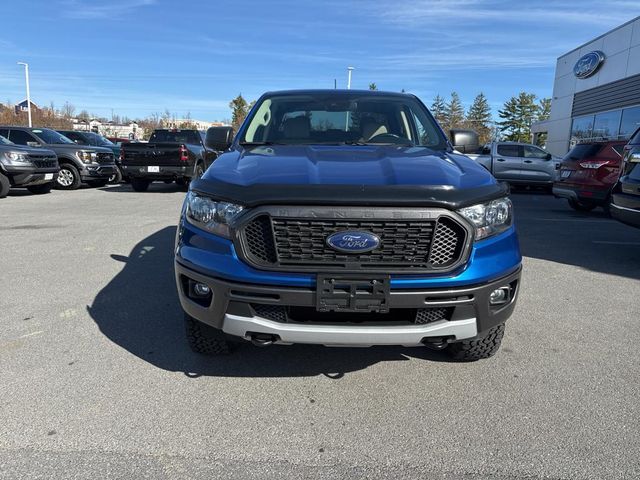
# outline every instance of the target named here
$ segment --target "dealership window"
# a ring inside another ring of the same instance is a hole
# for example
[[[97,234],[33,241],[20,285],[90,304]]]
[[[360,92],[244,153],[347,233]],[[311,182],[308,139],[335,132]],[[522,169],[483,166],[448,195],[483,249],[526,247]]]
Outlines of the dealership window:
[[[622,115],[622,119],[619,133],[619,137],[625,139],[629,138],[638,127],[640,127],[640,106],[635,107],[624,109]]]
[[[601,138],[614,139],[618,137],[618,135],[622,111],[620,110],[597,114],[595,117],[592,135],[594,137]]]
[[[590,138],[592,133],[594,118],[593,114],[588,116],[578,117],[573,120],[571,135],[571,139],[574,144],[577,140],[583,139]]]

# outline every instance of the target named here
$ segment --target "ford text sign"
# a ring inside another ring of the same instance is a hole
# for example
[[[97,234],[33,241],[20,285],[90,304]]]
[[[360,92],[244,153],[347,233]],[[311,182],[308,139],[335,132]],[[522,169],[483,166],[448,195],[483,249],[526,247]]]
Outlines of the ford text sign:
[[[606,58],[602,51],[592,51],[582,56],[576,63],[573,70],[575,76],[580,79],[584,79],[593,75],[600,67]]]

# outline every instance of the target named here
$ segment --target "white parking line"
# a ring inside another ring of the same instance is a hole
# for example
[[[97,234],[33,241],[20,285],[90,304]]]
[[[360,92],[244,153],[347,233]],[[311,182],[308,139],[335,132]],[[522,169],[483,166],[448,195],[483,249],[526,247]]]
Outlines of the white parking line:
[[[37,331],[26,334],[22,335],[23,336],[18,337],[19,339],[26,338],[32,336],[38,335],[43,333],[43,331]]]

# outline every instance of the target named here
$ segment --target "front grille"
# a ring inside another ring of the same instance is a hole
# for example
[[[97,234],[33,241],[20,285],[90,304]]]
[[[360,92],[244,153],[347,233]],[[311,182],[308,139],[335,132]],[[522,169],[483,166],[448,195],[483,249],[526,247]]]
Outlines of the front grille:
[[[57,167],[58,163],[56,158],[52,157],[36,157],[32,155],[29,157],[32,162],[37,168],[53,168]]]
[[[114,161],[114,155],[113,153],[99,152],[97,154],[97,162],[100,163],[113,163]]]
[[[252,219],[240,232],[242,250],[246,259],[256,266],[277,269],[292,269],[309,267],[315,270],[330,269],[334,271],[391,270],[409,271],[445,269],[457,264],[465,250],[467,230],[451,218],[445,216],[432,220],[417,219],[413,220],[345,220],[305,218],[280,218],[262,214]],[[380,246],[373,251],[351,254],[337,251],[327,245],[326,239],[334,233],[351,230],[370,232],[380,238]]]
[[[430,308],[418,309],[415,320],[415,324],[426,324],[431,323],[442,320],[449,320],[455,307],[443,307],[435,308]]]
[[[387,313],[335,312],[319,312],[312,307],[289,307],[281,305],[263,304],[250,304],[256,316],[281,323],[309,323],[313,324],[332,323],[336,324],[345,323],[359,324],[364,323],[379,323],[428,324],[443,320],[450,321],[455,307],[436,307],[416,309],[393,309]]]
[[[286,310],[284,306],[277,305],[257,304],[250,304],[257,316],[274,321],[283,323],[287,321],[287,317]]]

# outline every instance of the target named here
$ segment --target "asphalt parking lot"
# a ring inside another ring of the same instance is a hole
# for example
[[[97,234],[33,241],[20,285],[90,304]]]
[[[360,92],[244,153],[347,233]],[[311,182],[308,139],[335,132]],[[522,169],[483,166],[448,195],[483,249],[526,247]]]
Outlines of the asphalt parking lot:
[[[182,319],[172,273],[172,248],[176,224],[184,192],[172,185],[154,184],[148,193],[134,193],[126,185],[37,196],[17,191],[0,202],[0,433],[0,478],[323,478],[398,478],[463,479],[508,478],[597,479],[638,478],[640,474],[640,303],[640,232],[606,218],[602,211],[581,215],[547,193],[513,193],[524,259],[524,281],[517,311],[509,322],[501,351],[491,359],[469,364],[450,363],[445,356],[423,349],[393,348],[352,349],[298,346],[261,349],[248,345],[231,357],[206,359],[190,352],[183,338]]]

